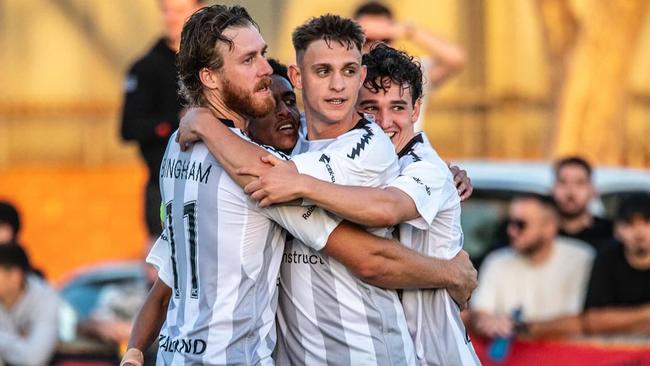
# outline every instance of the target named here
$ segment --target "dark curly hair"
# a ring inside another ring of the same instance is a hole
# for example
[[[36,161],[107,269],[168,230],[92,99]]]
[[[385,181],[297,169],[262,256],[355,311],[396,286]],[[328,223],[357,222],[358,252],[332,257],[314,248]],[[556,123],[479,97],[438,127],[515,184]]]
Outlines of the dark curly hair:
[[[362,62],[367,68],[367,74],[363,86],[375,93],[382,89],[386,93],[394,82],[403,89],[410,89],[413,105],[422,96],[423,82],[423,76],[420,63],[411,56],[404,52],[393,48],[383,43],[378,43],[367,54],[363,55]]]
[[[292,40],[294,48],[297,54],[304,52],[313,41],[323,40],[329,45],[333,40],[350,49],[354,47],[360,51],[365,40],[365,37],[362,28],[353,20],[336,15],[331,14],[328,14],[312,18],[302,25],[296,28],[292,35]]]
[[[267,60],[273,71],[273,75],[277,75],[286,79],[289,80],[288,74],[288,70],[287,66],[279,62],[277,59],[269,58]]]
[[[177,58],[179,82],[179,92],[189,106],[204,106],[206,101],[202,91],[203,86],[199,77],[200,70],[205,67],[218,71],[223,65],[223,56],[216,50],[216,44],[220,41],[226,43],[232,50],[233,42],[222,34],[226,29],[232,27],[246,27],[251,25],[259,29],[257,25],[248,13],[244,7],[237,6],[213,5],[207,7],[203,7],[192,15],[185,24],[182,31],[180,46]]]

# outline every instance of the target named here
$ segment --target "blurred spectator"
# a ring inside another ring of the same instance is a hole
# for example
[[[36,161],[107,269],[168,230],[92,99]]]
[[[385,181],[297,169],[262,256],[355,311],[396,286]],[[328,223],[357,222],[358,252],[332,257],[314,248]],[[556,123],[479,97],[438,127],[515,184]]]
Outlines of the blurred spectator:
[[[18,242],[18,236],[21,226],[19,213],[14,205],[6,201],[0,201],[0,245],[6,244],[14,242]]]
[[[601,249],[611,243],[613,239],[613,226],[611,221],[592,215],[588,209],[589,203],[597,194],[592,181],[592,169],[588,162],[579,157],[569,157],[555,162],[555,183],[553,189],[553,196],[560,214],[560,227],[559,234],[565,236],[581,240],[590,244],[597,250]]]
[[[19,245],[0,245],[0,364],[4,363],[18,365],[45,365],[53,355],[58,339],[58,306],[59,300],[56,291],[41,279],[30,273],[30,266],[28,258],[24,250]]]
[[[590,333],[641,333],[650,336],[650,194],[637,194],[629,197],[622,201],[615,222],[615,234],[620,243],[608,247],[596,256],[591,276],[585,309],[584,331]]]
[[[551,200],[541,196],[531,194],[518,197],[513,200],[510,207],[507,231],[510,238],[510,247],[501,248],[488,255],[479,274],[479,285],[472,298],[471,304],[472,314],[472,324],[477,333],[487,337],[508,336],[514,333],[516,324],[510,318],[516,309],[521,308],[523,321],[548,320],[568,315],[578,314],[582,309],[589,274],[593,258],[593,249],[586,244],[575,240],[557,237],[558,223],[556,208]]]
[[[144,57],[135,62],[128,73],[125,84],[125,98],[123,110],[121,134],[123,139],[137,141],[143,159],[150,174],[145,189],[145,218],[148,231],[151,237],[157,237],[161,231],[159,216],[159,209],[161,201],[158,182],[159,167],[170,135],[177,128],[182,111],[181,99],[177,92],[177,82],[176,53],[179,46],[182,27],[186,19],[201,6],[202,0],[160,0],[164,28],[165,34]]]
[[[157,269],[150,265],[143,262],[147,276],[147,283],[138,282],[134,283],[110,285],[103,287],[98,296],[97,305],[90,317],[79,324],[78,331],[85,336],[97,339],[115,347],[116,351],[127,344],[130,334],[133,320],[144,303],[150,288],[157,277]],[[156,365],[157,342],[146,352],[145,365]]]
[[[357,8],[353,14],[353,18],[363,27],[366,37],[363,51],[367,52],[375,42],[384,42],[390,44],[397,39],[403,39],[413,42],[427,53],[424,57],[420,57],[426,86],[431,90],[438,88],[450,77],[462,69],[466,61],[465,53],[462,48],[432,33],[412,22],[402,22],[396,21],[390,8],[380,2],[370,1]],[[427,93],[423,91],[423,95],[420,115],[415,127],[415,131],[422,131],[422,123],[426,115],[427,99]]]

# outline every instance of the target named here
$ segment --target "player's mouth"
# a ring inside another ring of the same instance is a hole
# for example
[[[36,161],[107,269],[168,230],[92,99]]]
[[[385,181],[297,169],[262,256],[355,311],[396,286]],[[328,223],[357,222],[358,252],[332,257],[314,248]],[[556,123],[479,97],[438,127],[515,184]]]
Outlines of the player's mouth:
[[[342,98],[329,98],[324,100],[326,101],[325,102],[332,106],[337,107],[344,105],[347,100],[348,99]]]
[[[271,91],[270,87],[272,83],[271,78],[265,78],[259,82],[256,86],[255,89],[255,93],[261,94],[264,95],[270,95]]]
[[[395,131],[385,131],[385,134],[391,139],[398,133]]]
[[[277,131],[282,134],[289,135],[295,134],[297,130],[297,123],[290,119],[285,120],[281,121],[277,124],[276,131]]]

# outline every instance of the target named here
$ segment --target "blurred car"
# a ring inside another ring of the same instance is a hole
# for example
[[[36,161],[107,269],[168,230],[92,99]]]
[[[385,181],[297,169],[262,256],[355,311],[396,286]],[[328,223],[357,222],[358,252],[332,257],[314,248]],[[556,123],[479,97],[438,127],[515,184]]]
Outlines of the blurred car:
[[[546,162],[516,162],[476,160],[453,162],[467,171],[474,187],[474,191],[471,198],[463,203],[461,220],[465,238],[465,248],[477,265],[480,261],[490,247],[505,239],[504,232],[498,229],[506,220],[510,200],[516,195],[524,193],[535,193],[550,196],[554,178],[553,164]],[[646,170],[616,167],[595,167],[593,176],[598,196],[590,205],[590,209],[596,216],[612,218],[621,199],[631,194],[642,192],[650,192],[650,171]]]
[[[119,345],[106,343],[94,338],[89,338],[77,333],[77,328],[80,323],[89,318],[98,307],[101,294],[107,289],[124,287],[147,286],[147,277],[145,267],[140,261],[126,261],[122,262],[109,262],[80,269],[74,272],[65,279],[59,287],[59,293],[65,305],[61,307],[60,320],[60,333],[62,341],[58,347],[54,365],[88,365],[115,364],[119,359]]]

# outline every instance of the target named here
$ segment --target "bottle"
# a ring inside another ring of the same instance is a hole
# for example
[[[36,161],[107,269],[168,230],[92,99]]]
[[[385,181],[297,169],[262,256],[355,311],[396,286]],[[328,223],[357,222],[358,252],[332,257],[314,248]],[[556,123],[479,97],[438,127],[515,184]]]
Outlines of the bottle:
[[[514,330],[511,334],[505,337],[498,337],[493,340],[488,346],[487,357],[492,361],[498,363],[503,363],[509,354],[511,344],[514,338],[515,333]],[[521,323],[522,319],[522,314],[523,312],[521,307],[517,307],[513,312],[511,317],[513,324]]]

